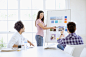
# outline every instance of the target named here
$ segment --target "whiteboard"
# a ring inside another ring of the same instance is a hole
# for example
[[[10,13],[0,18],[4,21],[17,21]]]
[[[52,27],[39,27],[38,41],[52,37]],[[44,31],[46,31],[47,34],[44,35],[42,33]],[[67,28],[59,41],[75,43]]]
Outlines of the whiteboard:
[[[70,20],[71,22],[71,10],[69,9],[67,10],[55,10],[47,11],[47,22],[46,20],[47,27],[51,27],[56,26],[56,30],[52,29],[50,29],[46,30],[46,35],[45,42],[48,43],[57,43],[57,39],[59,38],[61,30],[63,29],[64,31],[63,39],[64,38],[68,35],[67,30],[67,24]]]

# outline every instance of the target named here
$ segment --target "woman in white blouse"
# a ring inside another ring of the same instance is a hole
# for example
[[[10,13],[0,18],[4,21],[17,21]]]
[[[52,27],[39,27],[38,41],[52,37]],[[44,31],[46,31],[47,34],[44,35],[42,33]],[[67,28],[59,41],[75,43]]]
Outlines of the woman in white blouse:
[[[9,48],[19,47],[17,48],[24,46],[23,43],[23,41],[27,41],[30,45],[31,47],[31,45],[34,46],[31,42],[23,37],[22,34],[23,33],[25,29],[23,23],[21,21],[17,21],[19,22],[16,22],[14,27],[17,31],[12,37],[7,46]]]

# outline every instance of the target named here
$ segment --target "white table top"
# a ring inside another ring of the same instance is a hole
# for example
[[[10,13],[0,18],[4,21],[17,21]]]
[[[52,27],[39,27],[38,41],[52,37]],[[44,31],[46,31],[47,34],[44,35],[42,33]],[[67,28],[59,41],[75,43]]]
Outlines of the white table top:
[[[19,51],[9,52],[0,52],[0,57],[73,57],[68,54],[58,49],[56,50],[49,49],[47,50],[42,47],[33,47],[35,48],[31,48],[26,50]]]

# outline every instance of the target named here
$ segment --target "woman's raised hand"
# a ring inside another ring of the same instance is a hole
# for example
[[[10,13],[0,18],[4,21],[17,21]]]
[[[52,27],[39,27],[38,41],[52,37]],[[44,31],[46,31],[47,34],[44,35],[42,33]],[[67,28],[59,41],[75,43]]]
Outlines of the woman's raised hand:
[[[53,28],[52,26],[52,29],[56,29],[55,25]]]

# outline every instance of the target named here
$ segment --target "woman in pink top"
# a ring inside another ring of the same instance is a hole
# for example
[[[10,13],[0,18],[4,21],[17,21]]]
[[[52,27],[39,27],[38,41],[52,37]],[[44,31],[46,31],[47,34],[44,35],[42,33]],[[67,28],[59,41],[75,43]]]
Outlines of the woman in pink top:
[[[37,28],[37,32],[35,38],[36,38],[37,46],[43,46],[43,40],[44,34],[43,30],[52,29],[57,29],[54,27],[46,27],[48,26],[44,24],[44,12],[43,11],[39,11],[37,15],[36,22],[35,20],[35,25]]]

